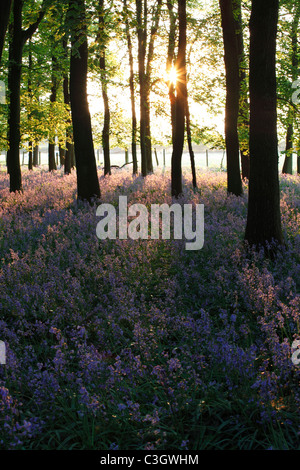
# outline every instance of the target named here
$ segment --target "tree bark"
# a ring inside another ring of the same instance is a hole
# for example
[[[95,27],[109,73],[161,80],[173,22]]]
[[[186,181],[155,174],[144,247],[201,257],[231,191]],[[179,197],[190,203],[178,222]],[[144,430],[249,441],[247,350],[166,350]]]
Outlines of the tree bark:
[[[240,90],[239,113],[238,128],[239,132],[240,150],[241,162],[242,178],[245,178],[249,180],[250,172],[249,136],[249,104],[247,96],[247,92],[248,84],[247,86],[246,60],[244,46],[241,0],[233,0],[234,19],[237,38],[239,63],[239,86]]]
[[[279,181],[278,168],[277,104],[276,89],[276,42],[279,4],[279,0],[253,0],[250,24],[250,74],[249,78],[250,100],[250,167],[249,196],[247,220],[245,239],[249,244],[258,247],[264,247],[267,255],[274,253],[275,248],[269,249],[270,243],[283,244],[283,237],[281,227]]]
[[[74,146],[73,141],[72,122],[71,113],[70,115],[68,124],[66,128],[66,148],[64,164],[64,174],[70,174],[73,167],[73,162]],[[70,105],[70,97],[69,82],[69,78],[68,71],[65,70],[63,80],[63,89],[64,103],[69,109]],[[69,54],[68,49],[68,39],[64,37],[63,43],[63,47],[66,59],[68,59]]]
[[[102,143],[104,158],[104,175],[111,174],[110,153],[110,112],[107,88],[106,60],[105,49],[106,49],[105,30],[105,21],[104,0],[99,0],[99,25],[98,40],[100,47],[100,58],[99,63],[101,74],[102,94],[104,109],[104,123],[102,133]]]
[[[70,0],[69,5],[69,10],[71,18],[76,17],[76,22],[74,21],[72,26],[72,48],[70,66],[70,94],[74,142],[74,146],[76,162],[78,199],[92,202],[96,198],[100,198],[100,190],[92,134],[91,120],[87,96],[88,51],[85,5],[84,0]],[[76,27],[79,20],[81,25],[80,30]]]
[[[51,76],[52,82],[51,89],[50,102],[50,106],[51,108],[56,101],[57,99],[58,84],[57,75],[57,63],[56,59],[53,55],[52,58],[52,78]],[[53,171],[57,169],[55,157],[55,134],[51,133],[49,136],[48,153],[48,162],[49,172]]]
[[[126,33],[127,43],[129,58],[130,77],[129,78],[130,94],[131,104],[132,126],[132,140],[131,147],[132,151],[133,167],[133,173],[134,175],[138,173],[137,148],[137,120],[136,113],[135,96],[134,83],[133,50],[129,24],[127,4],[126,0],[123,0],[124,6],[124,14]]]
[[[284,166],[283,164],[282,173],[285,174],[293,174],[293,149],[294,127],[294,108],[289,104],[288,115],[288,123],[286,137],[286,144]],[[298,31],[300,16],[300,5],[296,4],[295,8],[295,12],[291,30],[292,48],[292,81],[294,82],[298,77],[299,56],[298,45]]]
[[[225,138],[227,161],[227,189],[229,193],[239,196],[242,194],[242,184],[240,170],[239,145],[238,128],[239,102],[240,85],[239,72],[239,60],[237,39],[232,0],[219,0],[221,12],[224,47],[224,56],[226,75],[226,95],[225,118]]]
[[[175,65],[177,73],[176,89],[175,108],[175,126],[172,157],[171,160],[171,193],[173,197],[179,197],[182,193],[182,156],[184,144],[186,101],[186,29],[187,25],[186,18],[186,0],[178,0],[179,35],[178,49],[178,53]]]
[[[9,101],[8,133],[9,149],[7,157],[8,169],[10,176],[10,192],[22,191],[22,181],[20,163],[19,150],[21,138],[20,131],[20,99],[21,77],[22,59],[23,49],[26,41],[32,37],[44,15],[45,11],[41,8],[37,21],[29,26],[26,30],[22,30],[22,18],[23,0],[14,0],[13,7],[13,21],[11,35],[9,68],[8,77]]]

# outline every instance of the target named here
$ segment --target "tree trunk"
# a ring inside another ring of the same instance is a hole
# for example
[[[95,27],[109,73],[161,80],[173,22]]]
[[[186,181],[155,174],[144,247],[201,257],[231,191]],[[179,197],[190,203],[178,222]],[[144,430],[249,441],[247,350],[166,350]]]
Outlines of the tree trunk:
[[[173,197],[179,197],[182,193],[182,156],[184,144],[186,101],[186,18],[186,0],[178,0],[179,35],[178,49],[178,53],[175,66],[177,73],[176,89],[175,108],[175,127],[171,165],[171,193]]]
[[[145,70],[146,45],[147,39],[147,0],[136,0],[136,14],[137,26],[138,48],[138,71],[140,91],[140,138],[141,160],[141,166],[142,176],[147,176],[147,159],[146,136],[146,113],[145,104],[146,100],[145,87],[145,83],[146,79]]]
[[[242,178],[245,178],[249,180],[250,172],[249,136],[249,105],[247,95],[247,75],[246,71],[247,69],[244,45],[243,30],[242,15],[241,0],[233,0],[234,19],[237,38],[239,63],[239,85],[240,91],[239,114],[238,126],[239,134],[240,153],[241,159]]]
[[[29,149],[28,166],[28,170],[33,170],[33,143],[31,142],[29,142]]]
[[[288,125],[286,135],[285,154],[285,158],[282,170],[283,175],[284,174],[292,174],[293,172],[293,139],[294,129],[293,122],[294,118],[293,114],[293,110],[290,105],[288,115]]]
[[[104,175],[111,174],[110,153],[110,113],[108,96],[107,89],[106,61],[105,51],[106,47],[105,42],[105,23],[104,0],[99,0],[99,28],[98,39],[100,47],[100,60],[99,62],[101,74],[102,91],[102,95],[104,107],[104,123],[102,133],[102,143],[104,158]]]
[[[53,55],[52,60],[52,82],[50,100],[50,108],[54,106],[52,105],[56,102],[57,98],[57,90],[58,86],[57,73],[57,62],[55,57]],[[48,160],[49,172],[53,171],[57,169],[55,157],[55,136],[56,135],[51,132],[49,136],[48,153]]]
[[[100,189],[97,171],[92,134],[91,120],[87,96],[88,51],[85,5],[84,0],[70,0],[69,7],[70,17],[77,20],[73,22],[72,35],[72,48],[70,68],[70,96],[73,127],[74,145],[76,161],[78,199],[91,202],[96,198],[100,198]],[[76,26],[80,20],[81,27],[80,31]]]
[[[224,56],[226,75],[226,96],[225,119],[225,138],[227,161],[227,189],[229,193],[239,196],[242,194],[242,184],[240,170],[239,145],[238,128],[239,102],[240,83],[239,74],[239,60],[237,39],[232,0],[219,0],[221,12],[224,47]]]
[[[247,220],[245,239],[250,245],[261,246],[265,248],[266,254],[272,254],[274,250],[267,248],[273,241],[278,244],[283,244],[283,237],[281,227],[279,181],[278,168],[277,104],[276,89],[276,41],[279,5],[279,0],[253,0],[250,24],[250,75],[249,79],[250,99],[250,167],[249,196]]]
[[[7,156],[8,166],[8,171],[10,175],[10,192],[22,191],[22,183],[19,152],[21,136],[20,135],[20,98],[21,78],[22,56],[24,42],[23,44],[22,25],[22,2],[19,0],[15,0],[13,7],[13,15],[12,36],[10,39],[10,54],[8,78],[9,102],[8,131],[9,148]]]
[[[10,13],[12,4],[12,0],[1,0],[0,7],[0,64],[1,62],[2,55],[5,39],[5,37],[9,21]]]
[[[285,159],[282,171],[282,173],[291,174],[293,173],[293,148],[294,126],[294,108],[289,104],[288,117],[288,124],[286,136],[286,146]],[[292,48],[292,81],[294,82],[298,77],[298,68],[299,64],[298,47],[298,29],[300,17],[300,6],[298,2],[295,7],[295,12],[291,30]]]
[[[39,151],[39,147],[37,144],[35,147],[34,145],[33,152],[33,166],[36,167],[38,166],[38,161]]]
[[[137,123],[135,103],[134,77],[133,56],[133,50],[131,37],[130,32],[128,15],[127,4],[126,0],[123,0],[124,4],[124,15],[126,31],[127,43],[129,58],[130,75],[129,79],[130,93],[131,104],[132,126],[132,140],[131,147],[132,151],[133,167],[133,173],[134,175],[138,173],[137,150]]]
[[[193,188],[197,188],[196,170],[195,167],[195,159],[192,144],[192,139],[190,125],[190,116],[188,100],[188,95],[186,91],[186,105],[185,103],[186,109],[186,123],[187,139],[190,158],[192,175],[192,182]]]
[[[22,16],[23,0],[14,0],[13,7],[13,22],[11,30],[11,37],[9,57],[8,87],[10,96],[9,105],[8,130],[9,149],[7,157],[8,171],[10,175],[10,192],[22,191],[22,183],[20,163],[19,150],[21,137],[20,132],[20,100],[21,78],[22,59],[23,49],[26,41],[32,37],[44,15],[44,11],[41,10],[36,22],[32,24],[25,30],[22,29]]]
[[[64,164],[64,174],[70,174],[73,167],[74,167],[73,162],[74,156],[73,158],[74,150],[73,139],[72,124],[71,113],[70,115],[68,124],[66,128],[66,148]],[[68,109],[70,105],[70,101],[69,80],[68,71],[65,70],[63,80],[63,89],[64,103]],[[67,59],[69,54],[68,53],[68,39],[64,38],[63,42],[63,46],[65,53],[65,58]]]
[[[166,71],[168,79],[167,83],[168,87],[168,91],[170,103],[171,118],[172,136],[172,142],[174,142],[175,120],[175,86],[173,81],[169,79],[169,75],[174,65],[175,55],[176,28],[176,15],[174,12],[174,5],[172,0],[168,0],[167,4],[169,15],[169,20],[170,24],[168,44],[167,59]]]

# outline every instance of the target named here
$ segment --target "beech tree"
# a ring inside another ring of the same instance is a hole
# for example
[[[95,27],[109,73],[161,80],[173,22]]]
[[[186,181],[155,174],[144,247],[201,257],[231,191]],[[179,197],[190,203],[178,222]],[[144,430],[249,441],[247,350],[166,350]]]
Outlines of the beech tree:
[[[102,94],[104,109],[104,122],[102,134],[102,143],[104,158],[104,175],[111,174],[110,155],[110,112],[107,88],[106,58],[106,44],[107,40],[106,25],[105,16],[107,13],[104,7],[104,0],[99,0],[98,9],[99,23],[99,27],[97,39],[100,49],[100,57],[99,62],[101,77],[102,90]]]
[[[77,182],[77,196],[79,200],[86,200],[91,203],[95,198],[100,198],[100,189],[94,150],[91,121],[87,95],[88,52],[87,31],[86,8],[84,0],[70,0],[69,5],[68,18],[71,29],[71,43],[72,47],[70,65],[70,95],[75,155],[76,160]]]
[[[249,196],[247,220],[245,239],[250,245],[265,247],[266,253],[272,254],[274,250],[269,251],[269,245],[273,242],[277,244],[283,244],[283,237],[281,227],[278,163],[277,109],[276,82],[276,42],[279,4],[279,0],[252,0],[252,7],[250,23],[250,71],[249,79],[250,101],[250,167]]]
[[[155,5],[148,42],[148,4],[147,0],[136,0],[136,15],[138,46],[138,64],[139,74],[140,96],[140,137],[141,157],[142,175],[144,176],[153,171],[150,120],[150,98],[151,82],[152,66],[154,55],[154,49],[155,39],[158,32],[160,18],[161,14],[162,0],[157,0]]]
[[[225,119],[225,138],[227,162],[227,191],[239,197],[242,193],[242,184],[240,170],[239,140],[238,131],[239,102],[240,92],[239,65],[239,54],[236,30],[232,0],[219,0],[221,12],[224,47],[224,57],[226,73],[226,96]]]
[[[8,171],[10,175],[10,192],[22,191],[22,183],[19,154],[19,150],[21,137],[20,132],[20,99],[21,77],[22,61],[23,49],[26,42],[33,36],[45,14],[45,3],[44,1],[36,21],[29,26],[26,30],[22,29],[22,24],[23,0],[14,0],[13,5],[13,18],[10,33],[9,64],[8,82],[9,98],[8,136],[8,142],[9,148],[7,158]]]
[[[187,91],[186,84],[186,30],[187,26],[186,15],[186,0],[178,0],[178,14],[179,28],[178,51],[175,66],[177,77],[175,88],[176,95],[175,98],[175,122],[173,148],[171,166],[171,195],[178,198],[182,193],[182,156],[184,144],[185,124],[186,102],[186,95]]]
[[[285,158],[282,170],[282,173],[293,174],[293,152],[294,148],[293,144],[294,140],[294,133],[295,111],[294,106],[291,101],[288,106],[287,128],[286,135]],[[291,30],[290,34],[291,40],[291,77],[293,83],[298,79],[299,58],[298,35],[298,31],[300,19],[300,4],[298,3],[294,5],[293,18]]]

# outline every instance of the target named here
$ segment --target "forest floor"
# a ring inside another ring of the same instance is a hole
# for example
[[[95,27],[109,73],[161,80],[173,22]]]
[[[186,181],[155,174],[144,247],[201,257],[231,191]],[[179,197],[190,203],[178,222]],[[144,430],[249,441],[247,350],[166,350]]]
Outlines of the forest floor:
[[[226,192],[226,173],[214,171],[198,171],[198,191],[192,190],[189,172],[184,173],[184,203],[205,204],[205,237],[203,249],[188,252],[182,240],[99,240],[96,235],[96,207],[76,202],[76,173],[65,177],[61,171],[52,172],[35,170],[23,173],[24,194],[10,194],[7,174],[0,172],[0,339],[6,345],[6,364],[0,365],[0,443],[0,449],[196,450],[209,449],[299,449],[300,366],[292,360],[292,342],[300,337],[300,177],[280,177],[282,221],[286,245],[274,260],[266,260],[261,253],[246,251],[243,244],[247,206],[247,183],[242,197],[228,196]],[[99,173],[103,202],[117,206],[119,195],[127,195],[129,204],[173,203],[170,196],[170,173],[157,172],[144,179],[133,176],[125,169],[104,178]]]

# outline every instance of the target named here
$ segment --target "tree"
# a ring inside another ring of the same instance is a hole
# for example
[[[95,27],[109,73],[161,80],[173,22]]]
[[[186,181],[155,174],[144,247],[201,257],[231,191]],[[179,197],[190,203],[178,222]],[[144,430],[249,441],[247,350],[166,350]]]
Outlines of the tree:
[[[249,181],[250,169],[249,140],[249,106],[248,99],[247,70],[246,57],[244,45],[243,23],[242,18],[242,4],[241,0],[233,0],[233,6],[235,26],[238,47],[239,69],[239,83],[240,87],[239,92],[240,96],[239,103],[239,117],[238,121],[239,141],[241,160],[242,179],[247,178]]]
[[[250,102],[250,166],[249,197],[245,240],[251,245],[264,247],[267,254],[274,254],[275,248],[269,249],[270,243],[283,244],[283,237],[281,227],[279,181],[278,168],[277,106],[276,87],[276,40],[278,20],[279,0],[253,0],[250,22],[250,63],[249,80]]]
[[[55,106],[57,100],[58,84],[58,65],[56,56],[53,51],[51,60],[52,64],[51,84],[50,107],[50,114],[49,118],[51,119]],[[49,133],[48,153],[48,157],[49,163],[48,161],[49,172],[57,169],[56,165],[55,152],[55,129],[51,129]]]
[[[289,103],[288,110],[288,122],[287,126],[286,139],[285,158],[284,163],[282,170],[282,173],[293,174],[293,147],[294,129],[295,111],[293,105],[293,103]],[[299,58],[298,43],[298,30],[300,18],[300,5],[298,2],[294,7],[294,15],[290,34],[291,38],[291,48],[292,82],[296,81],[298,77]]]
[[[97,171],[92,134],[91,120],[87,96],[88,51],[87,32],[86,9],[84,0],[70,0],[69,5],[68,18],[71,29],[71,43],[72,47],[70,65],[70,95],[75,155],[76,160],[77,182],[77,196],[79,200],[86,200],[90,202],[96,198],[100,198],[100,189]]]
[[[147,55],[148,21],[148,5],[147,0],[136,0],[136,18],[137,26],[138,48],[138,65],[139,73],[140,95],[140,137],[141,157],[142,175],[144,176],[153,171],[152,158],[150,119],[150,98],[151,82],[152,64],[154,56],[154,46],[155,40],[158,30],[162,4],[162,0],[157,0],[153,15],[152,24],[150,30],[148,48],[148,53]]]
[[[221,12],[224,47],[224,56],[226,75],[226,95],[225,118],[225,137],[227,161],[227,191],[239,197],[242,193],[242,184],[240,170],[239,143],[238,128],[239,104],[240,89],[239,68],[239,56],[237,39],[232,0],[219,0]]]
[[[9,62],[8,84],[9,94],[9,104],[8,133],[9,148],[7,157],[8,169],[10,176],[10,192],[22,191],[22,182],[19,155],[19,150],[21,137],[20,132],[20,96],[21,80],[22,58],[24,45],[33,35],[37,29],[45,13],[45,3],[44,1],[36,21],[29,26],[26,30],[22,30],[22,22],[23,0],[14,0],[13,7],[13,20],[11,28]]]
[[[138,174],[137,149],[137,122],[136,111],[135,98],[134,75],[134,66],[133,51],[132,40],[130,32],[130,27],[128,14],[127,1],[123,0],[123,14],[125,25],[126,36],[129,60],[130,73],[129,82],[130,91],[131,109],[132,123],[131,144],[133,164],[133,174]]]
[[[178,52],[175,65],[177,76],[175,89],[176,93],[175,100],[175,124],[172,156],[171,165],[171,195],[178,198],[182,193],[182,168],[181,163],[184,144],[185,124],[186,102],[186,95],[187,91],[186,86],[186,30],[187,26],[186,15],[186,0],[178,0],[179,39],[178,40]]]
[[[107,88],[106,58],[106,50],[107,34],[105,30],[106,26],[105,21],[105,16],[106,12],[104,8],[104,0],[99,0],[98,11],[99,19],[98,41],[100,48],[100,57],[99,62],[101,75],[102,91],[102,95],[104,107],[104,122],[102,134],[102,143],[104,158],[104,175],[111,174],[110,157],[110,112]]]

